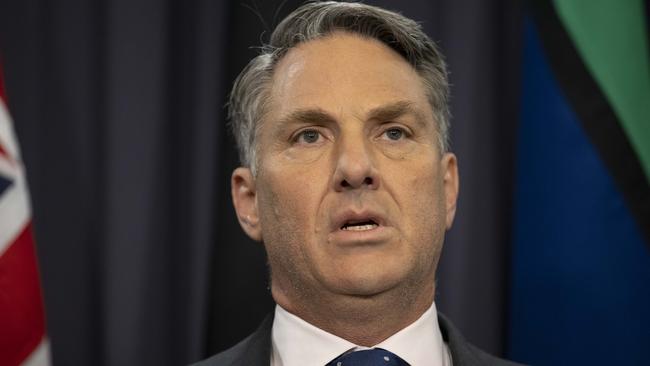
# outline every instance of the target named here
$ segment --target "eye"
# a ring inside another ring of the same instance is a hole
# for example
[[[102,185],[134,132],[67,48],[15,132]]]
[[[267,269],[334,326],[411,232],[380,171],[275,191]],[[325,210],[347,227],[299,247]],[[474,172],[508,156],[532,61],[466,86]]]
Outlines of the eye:
[[[304,130],[302,131],[295,137],[294,141],[296,142],[310,144],[316,143],[321,138],[321,134],[317,130],[311,129],[307,129],[309,130]]]
[[[398,128],[388,128],[384,133],[387,138],[391,140],[396,141],[401,139],[404,137],[405,133],[402,129]]]

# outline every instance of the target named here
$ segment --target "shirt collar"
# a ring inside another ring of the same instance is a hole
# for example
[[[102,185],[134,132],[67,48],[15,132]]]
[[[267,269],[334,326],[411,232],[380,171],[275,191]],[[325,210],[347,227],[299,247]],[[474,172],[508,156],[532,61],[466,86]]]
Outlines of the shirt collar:
[[[317,365],[325,365],[333,359],[347,351],[368,348],[356,345],[344,339],[316,327],[276,305],[274,321],[272,331],[272,366]],[[431,307],[416,321],[375,346],[390,351],[406,361],[410,366],[417,366],[435,364],[445,365],[449,362],[446,347],[439,329],[435,302]]]
[[[448,365],[448,354],[439,328],[435,303],[432,303],[431,307],[417,320],[413,323],[375,346],[377,348],[383,348],[397,355],[412,366],[431,365]]]
[[[348,341],[316,327],[276,305],[275,314],[272,330],[272,366],[325,365],[337,356],[357,346]]]

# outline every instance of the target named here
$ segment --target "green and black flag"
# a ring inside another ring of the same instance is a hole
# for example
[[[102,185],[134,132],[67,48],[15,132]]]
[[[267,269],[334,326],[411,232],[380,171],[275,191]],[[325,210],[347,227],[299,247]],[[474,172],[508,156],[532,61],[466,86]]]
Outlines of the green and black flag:
[[[648,3],[641,0],[597,1],[557,0],[532,2],[525,28],[521,126],[519,130],[516,182],[509,355],[513,359],[537,365],[581,364],[586,365],[650,365],[650,176],[650,58],[648,34]]]

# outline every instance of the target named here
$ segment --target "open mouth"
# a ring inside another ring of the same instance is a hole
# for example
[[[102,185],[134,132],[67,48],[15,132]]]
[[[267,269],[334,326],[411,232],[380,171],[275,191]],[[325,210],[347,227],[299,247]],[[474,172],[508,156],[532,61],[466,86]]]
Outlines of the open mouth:
[[[341,230],[350,231],[364,231],[371,230],[379,226],[374,220],[370,219],[366,220],[349,221],[345,223],[345,224],[341,226]]]

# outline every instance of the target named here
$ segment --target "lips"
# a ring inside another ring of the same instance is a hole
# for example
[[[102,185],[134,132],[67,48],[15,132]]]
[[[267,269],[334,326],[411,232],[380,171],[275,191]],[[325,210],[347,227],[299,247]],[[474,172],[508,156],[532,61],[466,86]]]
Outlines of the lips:
[[[385,217],[377,211],[366,209],[357,211],[353,209],[349,209],[336,213],[331,219],[331,231],[328,237],[328,243],[335,244],[337,248],[358,249],[368,250],[370,248],[376,248],[390,241],[395,234],[395,231]]]
[[[356,220],[352,220],[342,225],[341,230],[352,231],[364,231],[371,230],[379,226],[374,220],[370,219],[366,220],[362,220],[360,221]]]
[[[348,210],[336,215],[333,219],[332,231],[349,231],[356,232],[372,230],[385,225],[385,220],[382,215],[376,212],[368,210],[358,211]]]

